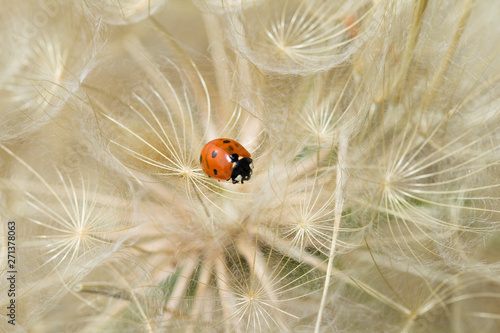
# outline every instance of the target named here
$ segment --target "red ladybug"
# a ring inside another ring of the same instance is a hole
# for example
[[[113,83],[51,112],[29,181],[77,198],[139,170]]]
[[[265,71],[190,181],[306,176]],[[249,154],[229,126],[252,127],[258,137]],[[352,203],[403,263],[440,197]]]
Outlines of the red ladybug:
[[[200,156],[200,162],[202,169],[208,176],[218,180],[227,180],[232,179],[233,184],[249,180],[251,177],[253,165],[250,153],[240,144],[233,140],[224,138],[220,138],[211,141],[206,144],[202,150]]]

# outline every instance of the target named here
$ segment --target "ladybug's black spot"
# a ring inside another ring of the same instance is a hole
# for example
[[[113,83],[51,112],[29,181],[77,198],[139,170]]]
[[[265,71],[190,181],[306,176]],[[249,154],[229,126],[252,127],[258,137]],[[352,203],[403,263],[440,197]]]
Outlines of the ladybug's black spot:
[[[213,171],[215,176],[216,174],[217,176],[217,170],[215,169]]]
[[[200,165],[202,162],[202,155],[200,155]]]
[[[228,140],[223,140],[223,143],[229,143],[232,141]]]
[[[211,154],[212,158],[215,158],[217,155],[217,151],[215,150],[213,151],[212,152],[212,156]]]

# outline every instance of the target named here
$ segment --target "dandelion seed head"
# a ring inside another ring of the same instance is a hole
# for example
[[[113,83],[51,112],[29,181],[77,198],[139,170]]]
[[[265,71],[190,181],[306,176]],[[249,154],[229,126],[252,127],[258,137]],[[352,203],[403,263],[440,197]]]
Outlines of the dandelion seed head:
[[[355,50],[355,40],[351,40],[348,31],[350,27],[345,20],[348,15],[353,13],[370,2],[361,2],[356,5],[338,2],[323,3],[319,2],[306,3],[301,1],[275,1],[271,3],[258,4],[236,14],[231,18],[232,26],[235,31],[234,37],[245,36],[244,39],[234,39],[235,46],[258,66],[267,71],[292,74],[309,74],[323,71],[342,64],[346,60],[345,56]],[[260,29],[253,29],[249,28],[257,25],[263,27]]]
[[[28,48],[17,48],[23,55],[15,58],[16,65],[10,63],[11,70],[3,75],[2,80],[3,91],[0,98],[0,102],[3,106],[0,115],[2,124],[0,137],[4,140],[10,140],[19,138],[28,133],[51,121],[58,113],[72,94],[77,94],[79,82],[93,65],[95,53],[102,44],[100,27],[99,23],[83,16],[78,5],[58,5],[48,8],[44,6],[29,8],[24,11],[17,12],[12,20],[18,27],[17,32],[13,36],[22,41]],[[72,31],[71,38],[57,33],[60,31]],[[87,42],[95,42],[94,46],[88,47]],[[45,17],[39,22],[35,19],[39,17]],[[19,36],[15,35],[19,32],[23,33]],[[78,58],[73,57],[78,53]]]
[[[352,331],[497,331],[500,286],[494,249],[500,211],[498,196],[499,146],[499,46],[495,20],[500,8],[472,1],[423,1],[219,0],[87,1],[80,3],[6,4],[7,23],[0,23],[0,32],[23,33],[23,18],[38,18],[35,39],[5,38],[10,49],[0,55],[0,61],[7,69],[0,74],[0,104],[4,106],[0,131],[0,216],[18,221],[20,276],[19,324],[35,331],[203,332]],[[200,169],[200,152],[209,140],[223,137],[239,141],[251,154],[255,165],[251,179],[242,185],[210,178]]]

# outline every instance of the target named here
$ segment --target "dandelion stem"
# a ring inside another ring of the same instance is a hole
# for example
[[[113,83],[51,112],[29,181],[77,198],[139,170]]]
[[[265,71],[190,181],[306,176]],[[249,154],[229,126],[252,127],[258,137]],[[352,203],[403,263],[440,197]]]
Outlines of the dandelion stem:
[[[221,109],[219,115],[223,115],[224,117],[230,113],[231,108],[229,100],[230,96],[231,82],[228,73],[230,73],[227,63],[227,55],[223,44],[224,36],[217,17],[211,13],[206,13],[202,16],[205,24],[208,40],[210,44],[209,50],[212,58],[215,69],[215,73],[219,94]]]
[[[202,136],[203,137],[212,137],[216,134],[211,121],[210,123],[211,115],[211,98],[205,81],[200,71],[185,49],[181,47],[177,41],[173,39],[166,29],[153,17],[151,17],[151,21],[158,30],[162,32],[174,48],[178,50],[181,56],[176,59],[185,64],[188,68],[192,68],[193,72],[188,72],[190,78],[193,83],[199,81],[199,85],[193,85],[194,92],[199,101],[203,101],[205,103],[198,103],[199,110],[206,115],[206,128]]]
[[[336,177],[335,200],[334,223],[333,232],[328,262],[327,273],[325,279],[324,287],[320,306],[318,314],[314,333],[319,333],[323,312],[326,305],[326,300],[331,276],[333,268],[333,261],[335,253],[336,244],[338,236],[344,201],[344,190],[346,182],[346,172],[343,167],[347,164],[346,157],[348,145],[348,135],[344,131],[340,131],[338,139],[338,149],[337,172]]]
[[[471,8],[475,0],[467,0],[464,5],[463,12],[461,16],[456,29],[449,46],[443,59],[442,60],[438,70],[434,76],[431,82],[430,87],[427,91],[428,92],[425,97],[423,101],[422,109],[425,109],[431,102],[438,89],[441,84],[444,77],[445,73],[448,68],[453,56],[457,50],[458,44],[462,36],[471,13]]]
[[[199,202],[203,208],[205,213],[208,219],[212,215],[210,214],[208,209],[201,197],[197,190],[194,191],[194,192]]]
[[[404,53],[402,57],[401,66],[398,75],[398,77],[395,81],[391,91],[387,93],[392,93],[396,88],[400,92],[395,95],[396,103],[401,96],[401,92],[405,92],[404,85],[407,79],[407,75],[410,68],[410,65],[414,55],[415,46],[420,32],[420,28],[425,9],[426,9],[428,1],[426,0],[420,0],[413,6],[415,6],[412,19],[412,23],[411,28],[409,32],[407,41],[404,49]],[[384,100],[387,96],[384,92]]]
[[[225,263],[225,258],[224,253],[221,252],[217,257],[217,260],[215,265],[218,289],[220,294],[220,298],[222,310],[226,319],[224,322],[224,327],[226,332],[230,332],[241,333],[240,326],[237,325],[235,320],[236,316],[233,314],[238,311],[235,305],[234,296],[230,283],[230,275],[227,267]]]

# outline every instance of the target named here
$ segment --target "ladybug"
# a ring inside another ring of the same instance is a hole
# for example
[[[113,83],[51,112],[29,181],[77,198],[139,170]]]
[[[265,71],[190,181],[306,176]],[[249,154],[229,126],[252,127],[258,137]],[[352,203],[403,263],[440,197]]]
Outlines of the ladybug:
[[[251,155],[241,144],[233,140],[225,138],[218,138],[207,143],[202,150],[200,156],[200,162],[202,169],[208,176],[218,180],[228,180],[232,179],[232,184],[249,180],[251,177],[253,166]]]

